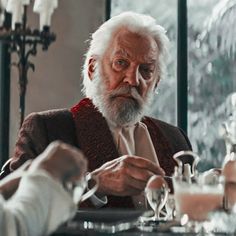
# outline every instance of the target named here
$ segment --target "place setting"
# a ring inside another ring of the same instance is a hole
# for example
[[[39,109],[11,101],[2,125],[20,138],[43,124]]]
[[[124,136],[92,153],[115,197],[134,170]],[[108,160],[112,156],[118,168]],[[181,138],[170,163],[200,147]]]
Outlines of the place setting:
[[[140,217],[139,225],[138,226],[142,231],[153,232],[167,232],[179,234],[209,234],[211,233],[216,234],[229,233],[226,229],[232,219],[233,211],[225,210],[225,204],[227,197],[225,194],[225,177],[220,174],[218,170],[210,170],[199,174],[197,170],[197,165],[200,159],[196,154],[190,151],[182,151],[176,154],[172,157],[177,161],[178,165],[175,170],[174,174],[170,177],[166,176],[154,176],[150,178],[145,189],[145,193],[146,199],[155,214],[150,217]],[[173,186],[174,194],[170,193],[167,182],[167,180],[171,179]],[[223,219],[224,223],[221,223],[222,228],[216,222]],[[186,161],[186,155],[189,159],[189,162]]]
[[[224,159],[221,169],[214,168],[203,172],[199,172],[198,165],[200,158],[197,154],[191,151],[181,151],[174,154],[173,159],[176,161],[177,165],[172,176],[166,176],[154,175],[149,179],[143,192],[140,197],[135,199],[138,203],[135,209],[103,209],[78,210],[74,219],[68,222],[57,231],[58,235],[68,232],[78,234],[91,232],[91,235],[122,233],[123,232],[132,235],[132,233],[152,234],[152,233],[181,235],[185,234],[200,235],[223,235],[234,234],[236,231],[235,221],[236,217],[236,179],[235,175],[236,167],[236,156],[235,133],[231,133],[229,127],[236,124],[229,120],[223,127],[225,140],[229,150]],[[83,189],[85,189],[88,181],[92,179],[91,175],[86,175],[82,189],[75,187],[73,193],[74,199],[78,205],[78,200],[84,201],[95,192],[99,184],[96,178],[92,189],[83,195]]]
[[[146,233],[177,234],[175,235],[190,234],[205,234],[220,235],[235,231],[236,227],[232,230],[227,228],[232,222],[236,215],[236,209],[226,209],[227,197],[225,193],[225,177],[217,170],[211,170],[198,174],[197,165],[200,159],[196,154],[190,151],[181,151],[172,157],[177,161],[178,165],[175,169],[173,176],[163,176],[155,175],[150,178],[145,188],[143,195],[145,203],[140,208],[135,210],[125,209],[107,209],[85,210],[78,210],[75,218],[57,231],[62,233],[70,231],[76,233],[86,232],[95,233],[105,233],[110,234],[123,232],[134,233],[141,232]],[[173,187],[173,194],[170,190],[167,182],[171,180]],[[189,163],[185,161],[187,155],[189,159]],[[230,201],[231,207],[233,205],[231,196]]]

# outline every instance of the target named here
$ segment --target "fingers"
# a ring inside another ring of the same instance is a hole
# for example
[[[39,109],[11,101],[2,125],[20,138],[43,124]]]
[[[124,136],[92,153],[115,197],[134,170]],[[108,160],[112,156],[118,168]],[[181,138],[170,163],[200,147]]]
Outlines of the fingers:
[[[126,176],[128,177],[126,179],[128,188],[126,189],[134,191],[132,192],[134,193],[130,195],[133,195],[140,194],[140,191],[141,193],[144,189],[146,185],[146,181],[139,180],[134,178],[130,176]]]
[[[128,164],[127,163],[125,168],[124,166],[124,170],[125,174],[139,181],[141,181],[145,183],[147,182],[149,178],[154,174],[148,170],[141,168],[137,168],[136,166]]]
[[[106,195],[127,196],[135,195],[139,194],[143,190],[145,186],[145,182],[137,180],[128,175],[126,175],[119,170],[111,171],[105,170],[101,171],[100,169],[100,172],[97,176],[99,180],[99,186],[97,192],[100,196]]]
[[[114,195],[123,196],[133,196],[138,195],[143,191],[145,187],[144,183],[141,184],[141,182],[130,178],[129,180],[127,177],[127,184],[122,186],[124,188],[116,189],[116,193],[115,191]]]
[[[143,191],[145,187],[147,182],[154,173],[156,173],[160,175],[159,167],[149,161],[145,162],[146,160],[140,159],[141,161],[142,162],[137,164],[137,159],[139,162],[139,157],[134,157],[136,158],[132,159],[132,162],[130,162],[131,158],[125,159],[125,160],[122,164],[121,171],[121,175],[125,176],[124,178],[124,182],[125,182],[124,186],[127,186],[127,189],[129,189],[134,192],[134,195]],[[136,165],[133,165],[133,161],[134,160],[136,160]],[[152,168],[143,168],[147,166],[148,165],[152,166],[150,167]],[[157,173],[155,167],[156,169],[157,166]],[[149,170],[151,169],[152,171]]]
[[[76,148],[64,143],[59,143],[59,146],[56,147],[57,149],[54,155],[56,159],[55,161],[61,165],[63,165],[65,169],[64,170],[64,174],[63,181],[71,181],[73,182],[80,179],[83,175],[84,176],[87,171],[87,161],[84,157],[83,153],[79,150]]]
[[[69,181],[78,179],[86,173],[87,169],[87,162],[83,155],[81,151],[74,147],[70,145],[63,143],[59,141],[55,141],[49,145],[45,151],[37,158],[33,162],[30,168],[32,170],[40,168],[45,170],[55,178],[61,181]]]
[[[135,156],[123,156],[124,162],[128,163],[128,164],[132,165],[137,168],[137,167],[143,169],[147,170],[151,172],[156,175],[160,175],[164,176],[165,174],[164,170],[162,168],[151,161],[147,159],[141,157]]]
[[[140,157],[134,156],[123,156],[106,163],[91,173],[95,175],[99,178],[99,187],[98,191],[101,195],[105,194],[106,195],[113,195],[122,196],[135,195],[139,194],[143,191],[145,187],[147,182],[152,175],[164,175],[164,171],[158,166],[150,161]]]
[[[84,176],[86,174],[87,170],[87,161],[84,156],[82,152],[78,149],[67,144],[63,143],[61,145],[61,149],[57,151],[62,151],[62,154],[68,158],[69,156],[71,160],[72,158],[73,165],[75,165],[80,171],[80,176]]]

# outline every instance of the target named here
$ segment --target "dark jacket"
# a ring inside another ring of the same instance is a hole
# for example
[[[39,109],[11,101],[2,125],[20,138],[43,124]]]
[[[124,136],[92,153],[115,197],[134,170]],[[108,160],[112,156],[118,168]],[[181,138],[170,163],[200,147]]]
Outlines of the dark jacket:
[[[87,158],[89,165],[89,171],[96,169],[106,162],[119,157],[113,138],[106,121],[99,111],[97,110],[89,99],[84,99],[70,110],[66,109],[54,110],[30,114],[25,120],[19,134],[19,138],[16,144],[14,155],[10,163],[10,171],[13,171],[23,164],[26,160],[35,158],[46,148],[49,143],[55,140],[61,140],[67,143],[75,146],[81,149]],[[142,121],[147,125],[160,165],[165,171],[167,175],[172,175],[176,164],[172,158],[173,154],[181,150],[191,150],[191,145],[188,139],[182,130],[159,120],[148,117],[144,117]],[[132,202],[130,197],[120,197],[108,196],[108,203],[107,207],[132,207]]]

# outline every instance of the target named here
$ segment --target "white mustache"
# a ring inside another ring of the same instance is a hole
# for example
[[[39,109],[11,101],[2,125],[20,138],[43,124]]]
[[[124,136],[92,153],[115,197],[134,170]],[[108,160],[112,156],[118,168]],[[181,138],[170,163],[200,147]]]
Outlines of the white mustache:
[[[128,86],[124,86],[120,87],[118,89],[114,90],[109,93],[111,97],[114,97],[126,94],[130,95],[135,99],[139,101],[141,100],[141,101],[143,100],[139,93],[138,92],[136,88]]]

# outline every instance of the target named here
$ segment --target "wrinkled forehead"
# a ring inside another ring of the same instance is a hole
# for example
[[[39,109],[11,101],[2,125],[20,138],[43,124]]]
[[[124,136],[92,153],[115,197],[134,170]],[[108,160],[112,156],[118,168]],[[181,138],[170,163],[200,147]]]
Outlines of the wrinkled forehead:
[[[158,47],[156,41],[149,35],[145,35],[140,33],[132,32],[126,29],[121,29],[116,32],[113,35],[107,50],[106,50],[105,54],[113,56],[117,54],[119,54],[127,57],[127,56],[131,57],[135,54],[135,57],[143,58],[146,60],[156,60],[158,56]]]

